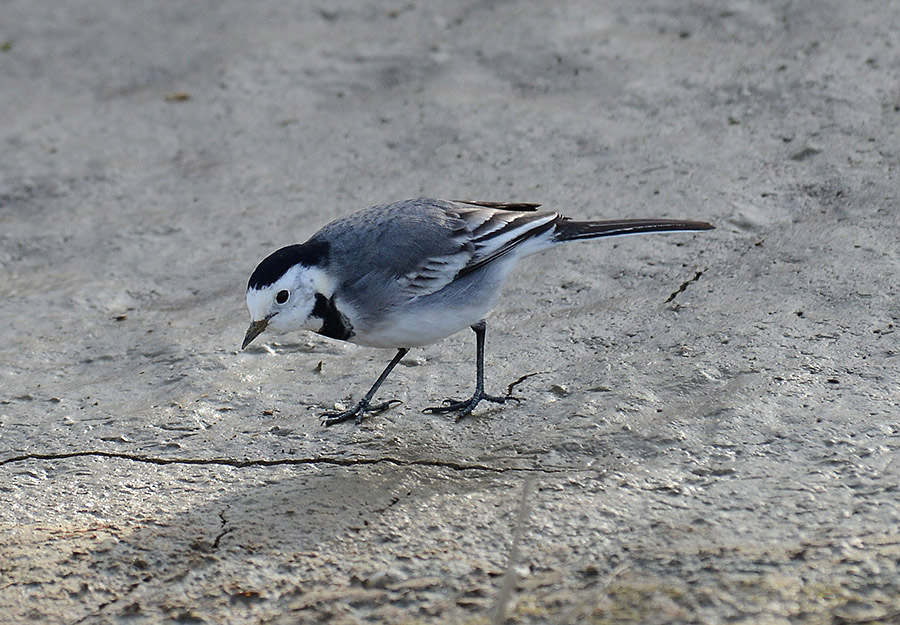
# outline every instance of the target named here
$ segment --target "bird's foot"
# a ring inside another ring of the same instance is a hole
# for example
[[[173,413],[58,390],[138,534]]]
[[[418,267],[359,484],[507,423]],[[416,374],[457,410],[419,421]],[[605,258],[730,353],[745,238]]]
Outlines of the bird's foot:
[[[451,398],[443,400],[443,405],[425,408],[423,412],[432,414],[457,413],[457,421],[472,413],[476,406],[483,400],[501,404],[511,401],[521,402],[521,398],[512,395],[502,396],[497,396],[489,395],[481,391],[476,391],[474,395],[468,400],[456,400]]]
[[[398,399],[394,399],[375,405],[370,405],[369,400],[363,399],[354,408],[339,412],[328,412],[321,415],[323,426],[329,426],[353,419],[358,426],[366,413],[378,414],[402,402]]]

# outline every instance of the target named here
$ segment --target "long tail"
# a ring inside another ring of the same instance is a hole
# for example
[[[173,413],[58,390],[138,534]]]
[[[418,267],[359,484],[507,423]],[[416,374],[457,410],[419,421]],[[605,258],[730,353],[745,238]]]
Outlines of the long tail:
[[[558,241],[568,241],[603,237],[657,232],[696,231],[710,230],[715,227],[705,222],[696,221],[661,219],[636,219],[601,221],[574,221],[564,218],[555,221],[553,238]]]

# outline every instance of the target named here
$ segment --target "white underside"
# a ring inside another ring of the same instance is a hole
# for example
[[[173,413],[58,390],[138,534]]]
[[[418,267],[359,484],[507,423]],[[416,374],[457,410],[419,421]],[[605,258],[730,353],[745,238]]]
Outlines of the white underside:
[[[479,306],[480,307],[444,309],[437,308],[413,310],[391,316],[390,323],[382,323],[366,331],[361,331],[348,340],[361,345],[386,348],[417,347],[433,343],[471,326],[485,318],[490,313],[491,307]]]

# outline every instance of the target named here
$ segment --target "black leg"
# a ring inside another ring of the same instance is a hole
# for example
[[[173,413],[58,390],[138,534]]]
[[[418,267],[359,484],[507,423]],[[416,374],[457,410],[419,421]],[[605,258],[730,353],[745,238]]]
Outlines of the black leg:
[[[470,327],[476,333],[476,387],[473,396],[467,400],[445,399],[442,406],[426,408],[424,412],[435,414],[440,413],[457,412],[459,420],[469,415],[482,400],[498,403],[504,403],[511,400],[520,401],[517,397],[510,396],[501,397],[489,395],[484,392],[484,350],[486,326],[486,322],[482,320]]]
[[[334,413],[325,413],[322,415],[323,421],[323,425],[328,426],[343,422],[354,418],[357,424],[362,420],[364,413],[369,412],[379,412],[385,410],[396,403],[400,403],[399,400],[393,400],[372,406],[370,406],[370,402],[379,388],[399,361],[410,351],[406,348],[400,348],[393,358],[367,393],[354,408],[342,412]]]

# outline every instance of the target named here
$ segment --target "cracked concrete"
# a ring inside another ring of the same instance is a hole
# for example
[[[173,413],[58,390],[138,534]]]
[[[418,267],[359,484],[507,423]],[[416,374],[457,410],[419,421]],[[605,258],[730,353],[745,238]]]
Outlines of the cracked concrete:
[[[892,2],[539,2],[349,3],[116,3],[94,0],[54,5],[12,0],[1,9],[0,225],[0,622],[45,623],[888,623],[900,615],[900,426],[898,422],[898,155],[900,15]],[[382,390],[404,403],[354,426],[321,427],[318,414],[365,392],[392,354],[302,334],[278,336],[239,352],[247,320],[242,288],[257,261],[279,245],[302,241],[329,220],[369,204],[423,195],[540,203],[576,218],[681,217],[712,221],[716,231],[577,244],[526,260],[487,326],[486,387],[523,396],[523,403],[481,409],[464,421],[420,413],[426,405],[472,390],[474,344],[468,331],[407,355]]]
[[[190,465],[215,465],[239,467],[320,464],[342,466],[355,466],[385,463],[401,466],[437,467],[457,471],[481,471],[502,473],[508,471],[533,472],[550,474],[563,472],[568,473],[578,470],[570,467],[507,467],[478,464],[467,464],[444,460],[414,459],[406,460],[390,457],[342,458],[325,457],[260,459],[249,459],[241,460],[225,458],[189,458],[185,457],[169,458],[147,456],[125,453],[97,451],[79,451],[50,454],[32,453],[0,459],[0,465],[15,463],[31,460],[56,460],[80,457],[115,458],[158,465],[183,464]]]

